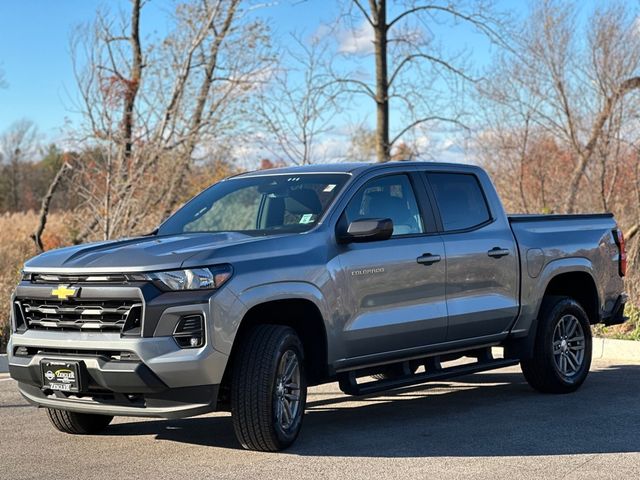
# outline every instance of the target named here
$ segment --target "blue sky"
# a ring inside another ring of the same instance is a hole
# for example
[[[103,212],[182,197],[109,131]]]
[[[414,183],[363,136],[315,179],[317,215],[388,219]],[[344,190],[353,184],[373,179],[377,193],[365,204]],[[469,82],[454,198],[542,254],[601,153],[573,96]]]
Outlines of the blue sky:
[[[31,0],[15,1],[0,1],[0,67],[4,72],[8,87],[0,90],[0,131],[4,130],[15,120],[27,118],[35,122],[49,141],[61,140],[65,120],[76,121],[78,117],[73,111],[74,81],[70,56],[69,39],[75,27],[92,20],[97,8],[128,9],[128,0],[95,1],[91,0]],[[259,14],[267,17],[276,35],[283,37],[292,31],[310,33],[318,29],[322,23],[329,23],[334,19],[340,8],[338,0],[285,0],[270,2],[259,10]],[[443,43],[456,47],[468,47],[473,51],[473,61],[481,65],[488,60],[490,53],[489,46],[469,29],[456,29],[456,35],[451,37],[442,31]],[[170,0],[151,0],[143,11],[142,24],[147,33],[166,29],[168,12],[174,3]],[[511,2],[503,1],[504,6],[518,6],[521,11],[527,3],[523,1]]]
[[[26,1],[0,1],[0,67],[4,72],[8,88],[0,90],[0,132],[18,118],[27,118],[34,121],[44,133],[54,139],[67,118],[76,119],[71,100],[75,88],[70,56],[69,39],[74,29],[79,25],[92,20],[98,8],[128,8],[128,0],[113,0],[106,2],[87,0],[26,0]],[[311,1],[306,5],[297,5],[290,1],[264,8],[263,12],[271,18],[276,31],[280,33],[296,30],[309,30],[317,27],[320,19],[329,19],[328,2]],[[172,2],[168,0],[151,0],[143,11],[142,26],[149,31],[162,31],[166,26],[166,11],[171,9]]]

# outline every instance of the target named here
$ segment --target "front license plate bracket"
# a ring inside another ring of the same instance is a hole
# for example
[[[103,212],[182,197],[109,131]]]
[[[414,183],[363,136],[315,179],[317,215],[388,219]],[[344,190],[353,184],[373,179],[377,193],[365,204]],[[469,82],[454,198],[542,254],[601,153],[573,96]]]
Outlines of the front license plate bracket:
[[[44,359],[40,362],[43,390],[48,390],[73,393],[78,393],[82,391],[82,372],[83,362],[79,361],[75,361],[52,359]]]

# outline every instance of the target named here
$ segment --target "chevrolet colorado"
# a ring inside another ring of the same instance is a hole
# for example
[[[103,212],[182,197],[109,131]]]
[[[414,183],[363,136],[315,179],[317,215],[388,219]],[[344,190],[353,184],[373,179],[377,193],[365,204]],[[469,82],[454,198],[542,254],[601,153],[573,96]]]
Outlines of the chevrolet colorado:
[[[149,235],[51,250],[28,261],[12,298],[12,334],[8,348],[10,371],[27,401],[46,409],[52,424],[60,431],[77,434],[98,433],[117,415],[175,418],[228,409],[239,441],[247,449],[274,451],[290,446],[301,429],[308,386],[337,381],[346,394],[361,395],[520,363],[527,382],[540,392],[565,393],[578,389],[588,374],[592,355],[591,324],[624,322],[623,278],[626,267],[624,240],[611,214],[507,216],[487,173],[477,166],[414,162],[380,164],[339,164],[285,168],[241,174],[217,183],[193,198]],[[493,358],[492,347],[504,347],[504,358]]]

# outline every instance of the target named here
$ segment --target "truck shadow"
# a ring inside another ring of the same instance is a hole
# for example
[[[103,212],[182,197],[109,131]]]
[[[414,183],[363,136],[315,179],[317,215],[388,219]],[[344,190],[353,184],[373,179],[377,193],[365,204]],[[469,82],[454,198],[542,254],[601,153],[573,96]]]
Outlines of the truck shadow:
[[[296,443],[286,453],[304,456],[411,457],[444,456],[520,456],[631,452],[640,452],[640,411],[637,393],[640,389],[640,365],[617,365],[591,372],[586,382],[578,392],[568,395],[543,395],[532,390],[519,372],[501,371],[472,375],[458,379],[454,385],[442,383],[421,385],[376,396],[355,399],[341,394],[335,384],[328,390],[311,389],[303,429]],[[222,448],[240,448],[234,436],[230,416],[222,414],[181,420],[132,422],[113,425],[107,430],[107,435],[134,435],[155,434],[157,439]]]

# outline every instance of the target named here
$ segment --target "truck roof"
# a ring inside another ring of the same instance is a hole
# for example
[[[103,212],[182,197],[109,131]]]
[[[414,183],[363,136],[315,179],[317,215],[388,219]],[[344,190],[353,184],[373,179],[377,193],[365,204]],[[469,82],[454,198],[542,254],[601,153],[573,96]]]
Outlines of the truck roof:
[[[476,166],[456,163],[433,162],[419,161],[391,161],[393,162],[377,163],[353,162],[322,164],[316,164],[310,165],[281,167],[247,172],[234,176],[234,178],[258,176],[282,174],[317,173],[347,173],[352,174],[367,171],[388,168],[392,166],[403,166],[408,167],[412,166],[433,167],[464,167],[477,168]]]

